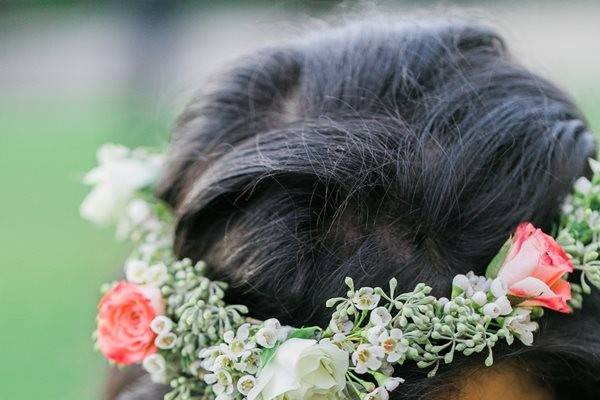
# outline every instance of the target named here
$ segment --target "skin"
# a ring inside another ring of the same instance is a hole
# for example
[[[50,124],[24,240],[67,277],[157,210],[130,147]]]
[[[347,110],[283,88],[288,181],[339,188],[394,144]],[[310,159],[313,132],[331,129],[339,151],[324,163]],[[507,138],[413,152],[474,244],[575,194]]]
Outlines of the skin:
[[[551,389],[541,386],[527,370],[510,363],[505,363],[489,368],[481,368],[468,372],[460,378],[459,382],[455,383],[458,395],[452,400],[555,400],[555,397]]]

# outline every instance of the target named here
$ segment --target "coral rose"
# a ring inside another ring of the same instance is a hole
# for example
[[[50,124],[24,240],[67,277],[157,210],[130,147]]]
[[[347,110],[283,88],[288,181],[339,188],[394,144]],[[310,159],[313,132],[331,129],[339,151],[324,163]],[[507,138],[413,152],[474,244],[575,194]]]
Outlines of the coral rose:
[[[506,286],[508,294],[525,299],[520,305],[525,306],[539,306],[566,313],[571,312],[567,302],[571,297],[571,291],[570,284],[563,278],[564,274],[573,271],[573,265],[565,251],[552,237],[535,228],[531,223],[522,223],[518,227],[512,240],[511,246],[504,261],[500,267],[497,276]]]
[[[164,312],[164,304],[159,289],[141,286],[124,281],[120,281],[105,294],[98,305],[99,311],[97,319],[97,343],[100,350],[106,358],[119,364],[125,365],[134,364],[142,361],[147,356],[156,352],[155,340],[156,334],[151,330],[150,325],[153,319]]]

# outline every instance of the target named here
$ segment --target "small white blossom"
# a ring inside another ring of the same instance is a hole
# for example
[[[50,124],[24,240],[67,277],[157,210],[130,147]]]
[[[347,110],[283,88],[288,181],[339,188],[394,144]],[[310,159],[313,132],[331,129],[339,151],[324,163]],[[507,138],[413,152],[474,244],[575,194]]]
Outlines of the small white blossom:
[[[475,292],[479,291],[486,292],[490,289],[491,280],[484,276],[480,276],[473,274],[475,273],[471,271],[466,274],[466,276],[469,280],[470,285],[473,291]]]
[[[332,318],[329,324],[329,329],[334,333],[349,333],[352,329],[354,325],[352,321],[348,317],[347,313],[340,314],[342,315],[336,313]]]
[[[86,174],[83,182],[88,185],[95,186],[80,206],[80,212],[83,217],[97,224],[102,225],[119,220],[125,214],[127,205],[132,198],[135,191],[144,187],[156,181],[162,165],[163,156],[137,152],[132,152],[125,147],[111,144],[106,144],[98,150],[97,157],[99,165]]]
[[[355,369],[358,374],[363,374],[370,370],[378,370],[382,363],[381,359],[384,357],[384,353],[381,347],[368,344],[362,344],[358,346],[356,351],[352,353],[352,360],[356,368]]]
[[[249,336],[249,324],[243,324],[238,328],[236,333],[234,335],[233,331],[228,331],[224,333],[223,338],[226,344],[221,344],[222,351],[230,356],[235,359],[239,358],[244,352],[251,349],[255,347],[255,344],[251,341],[248,340]]]
[[[273,348],[277,342],[278,338],[278,334],[277,330],[269,327],[264,326],[255,334],[255,339],[256,343],[265,348]]]
[[[154,353],[144,358],[142,365],[147,372],[152,375],[156,374],[160,374],[164,372],[166,368],[166,363],[164,357],[158,353]]]
[[[463,291],[468,294],[470,290],[472,292],[471,284],[470,284],[469,280],[466,275],[461,274],[457,274],[453,279],[452,285],[463,290]]]
[[[237,388],[240,393],[244,395],[248,395],[251,390],[255,387],[256,383],[256,378],[253,376],[249,375],[245,375],[240,378],[237,383]]]
[[[405,381],[403,378],[397,377],[389,377],[385,382],[384,386],[387,391],[390,392],[394,391],[399,385]]]
[[[474,302],[480,306],[482,306],[486,304],[487,302],[487,294],[482,291],[478,291],[473,294],[472,299]]]
[[[255,350],[245,351],[241,356],[240,361],[235,364],[235,369],[241,372],[245,372],[249,374],[257,374],[260,364],[260,353]]]
[[[373,391],[365,396],[363,400],[387,400],[389,399],[389,395],[388,391],[384,388],[382,387],[378,387]]]
[[[145,276],[148,265],[144,261],[137,259],[128,259],[125,264],[125,275],[127,280],[132,283],[141,284],[145,283]]]
[[[401,330],[394,328],[390,332],[384,331],[381,335],[379,339],[381,347],[383,351],[387,357],[387,362],[393,363],[399,360],[405,353],[408,349],[408,346],[402,342],[403,334]]]
[[[224,354],[220,354],[215,358],[214,362],[211,367],[210,370],[215,373],[223,369],[227,369],[235,365],[235,361],[230,355]]]
[[[145,275],[145,281],[147,285],[158,288],[167,281],[168,277],[167,266],[163,263],[159,263],[151,266],[146,270]]]
[[[170,332],[169,333],[158,335],[155,340],[155,345],[160,349],[165,349],[163,350],[171,349],[175,346],[177,338],[177,337],[174,333]]]
[[[371,310],[375,308],[378,304],[380,300],[380,295],[375,293],[374,289],[370,287],[362,287],[356,292],[355,292],[352,300],[356,308],[360,310]]]
[[[506,296],[502,296],[497,298],[494,302],[498,306],[500,311],[500,315],[507,315],[511,313],[513,309],[510,302]]]
[[[517,308],[515,314],[506,318],[505,325],[511,333],[515,334],[524,345],[532,345],[533,341],[533,332],[538,329],[538,324],[530,319],[531,310],[523,308]]]
[[[437,304],[442,307],[444,307],[450,300],[448,298],[444,297],[440,297],[437,301]]]
[[[494,297],[499,298],[506,295],[508,290],[506,285],[501,279],[497,278],[491,282],[491,284],[490,289]]]
[[[205,375],[204,379],[207,384],[211,385],[214,392],[217,396],[222,395],[229,395],[233,394],[234,389],[233,385],[233,381],[230,373],[222,369],[212,374]]]
[[[586,194],[588,194],[592,187],[592,183],[585,177],[579,177],[574,183],[573,187],[575,191],[585,195]]]
[[[483,307],[483,314],[492,318],[497,318],[500,314],[500,308],[496,303],[492,302],[487,304]]]
[[[370,321],[373,325],[378,326],[386,326],[391,322],[392,317],[389,311],[384,307],[377,307],[371,311],[370,316]]]
[[[173,326],[173,321],[168,317],[163,315],[159,315],[152,320],[150,324],[150,329],[158,335],[166,334],[166,333],[170,332]]]
[[[221,355],[221,352],[218,346],[213,346],[203,349],[199,353],[199,357],[202,359],[201,364],[202,368],[208,371],[212,371],[215,362],[217,357]]]
[[[366,333],[367,340],[372,344],[375,345],[379,345],[380,343],[380,338],[383,333],[386,332],[386,328],[382,326],[377,326],[377,325],[368,329]]]

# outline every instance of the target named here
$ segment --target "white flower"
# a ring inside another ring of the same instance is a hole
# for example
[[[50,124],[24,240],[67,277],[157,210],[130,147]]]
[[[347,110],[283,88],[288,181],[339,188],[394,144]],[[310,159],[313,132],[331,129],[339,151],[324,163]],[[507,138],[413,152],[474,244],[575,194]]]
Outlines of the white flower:
[[[490,289],[494,297],[499,298],[506,295],[508,290],[506,285],[501,279],[497,278],[491,282],[491,284]]]
[[[240,378],[237,383],[237,388],[240,393],[244,395],[248,395],[253,388],[255,387],[256,383],[256,378],[253,376],[249,375],[245,375]]]
[[[163,315],[159,315],[152,320],[150,324],[150,329],[158,335],[165,334],[170,332],[173,326],[173,321],[168,317]]]
[[[370,316],[370,321],[373,325],[378,326],[386,326],[391,322],[392,317],[389,311],[384,307],[377,307],[371,311]]]
[[[461,274],[457,274],[453,279],[452,286],[460,289],[464,292],[469,296],[472,294],[473,290],[471,286],[470,282],[466,275]]]
[[[241,372],[245,372],[251,374],[255,374],[258,370],[260,363],[260,353],[255,350],[250,350],[245,352],[241,355],[240,361],[235,364],[236,369]]]
[[[166,364],[165,360],[162,355],[158,354],[159,353],[154,353],[144,358],[142,365],[145,370],[152,375],[165,373],[164,372],[166,369]]]
[[[298,400],[322,398],[333,399],[340,397],[346,386],[345,376],[349,365],[348,354],[329,342],[316,343],[316,340],[309,339],[291,338],[281,344],[272,360],[262,369],[257,379],[255,386],[248,395],[248,400],[270,400],[282,398],[289,400]]]
[[[167,268],[165,264],[161,262],[162,263],[155,264],[147,268],[144,275],[146,284],[158,288],[167,281],[168,277],[168,273]]]
[[[378,370],[382,363],[381,359],[384,357],[384,353],[381,347],[370,344],[360,344],[357,349],[352,355],[352,360],[356,368],[355,369],[358,374],[363,374],[369,370]]]
[[[397,377],[389,377],[385,382],[384,386],[387,391],[390,392],[394,391],[399,385],[405,381],[403,378]]]
[[[355,292],[352,300],[356,308],[360,310],[371,310],[376,307],[380,300],[380,295],[375,293],[373,288],[369,287],[362,287],[356,292]]]
[[[148,266],[144,261],[136,259],[128,259],[125,264],[125,275],[127,280],[132,283],[141,284],[145,283],[145,276],[146,270]]]
[[[389,395],[388,391],[384,388],[382,387],[378,387],[373,391],[365,396],[363,400],[387,400],[389,399]]]
[[[573,186],[575,191],[585,195],[586,194],[588,194],[592,187],[592,183],[585,177],[580,177],[575,181]]]
[[[487,302],[487,294],[482,291],[478,291],[473,294],[472,299],[474,302],[480,306],[482,306],[486,304]]]
[[[228,331],[224,333],[223,338],[226,344],[221,344],[221,350],[235,359],[239,358],[246,350],[249,350],[255,347],[255,344],[251,341],[248,340],[249,336],[249,324],[243,324],[238,328],[236,333],[234,335],[233,331]]]
[[[84,200],[80,208],[80,212],[83,217],[97,224],[102,225],[117,221],[125,212],[126,206],[131,199],[135,191],[151,184],[157,179],[162,163],[162,156],[138,153],[133,153],[125,147],[111,144],[106,144],[98,150],[97,157],[99,165],[86,174],[83,182],[94,187]]]
[[[494,302],[486,304],[483,308],[483,314],[492,318],[497,318],[500,314],[500,310],[499,306],[495,303],[492,303]]]
[[[538,329],[538,324],[530,319],[531,310],[523,308],[517,308],[515,314],[506,318],[505,322],[505,326],[509,331],[517,336],[524,345],[532,345],[533,341],[533,332]]]
[[[386,328],[382,326],[377,326],[377,325],[368,329],[366,333],[367,340],[372,344],[375,345],[379,345],[380,341],[380,338],[383,333],[386,332]]]
[[[346,313],[340,315],[336,313],[332,318],[329,324],[329,329],[334,333],[343,333],[345,334],[350,332],[354,326],[353,321],[351,321]]]
[[[493,302],[499,307],[500,315],[507,315],[511,313],[513,309],[510,302],[506,296],[502,296],[498,298]]]
[[[155,342],[156,347],[160,349],[171,349],[175,346],[177,338],[177,337],[174,333],[170,332],[169,333],[161,334],[156,337]]]
[[[489,279],[484,276],[480,276],[476,275],[473,271],[469,271],[466,275],[474,292],[480,291],[487,292],[490,288],[491,283],[491,279]]]
[[[379,338],[382,350],[387,356],[387,361],[392,363],[398,361],[404,354],[407,350],[408,346],[401,341],[403,336],[402,330],[394,328],[390,332],[384,331]]]
[[[203,349],[199,353],[199,357],[202,359],[201,364],[202,368],[208,371],[212,371],[216,360],[221,354],[219,346],[213,346]]]
[[[265,348],[273,348],[278,340],[278,334],[277,330],[269,327],[264,326],[259,329],[255,336],[255,340],[257,344]]]
[[[128,203],[126,213],[127,217],[132,224],[137,225],[141,225],[152,217],[152,210],[150,206],[146,201],[139,199],[134,199]]]
[[[212,388],[217,397],[220,395],[229,395],[233,394],[234,389],[233,385],[233,381],[230,373],[222,369],[212,374],[205,375],[204,379],[207,384],[212,385]]]

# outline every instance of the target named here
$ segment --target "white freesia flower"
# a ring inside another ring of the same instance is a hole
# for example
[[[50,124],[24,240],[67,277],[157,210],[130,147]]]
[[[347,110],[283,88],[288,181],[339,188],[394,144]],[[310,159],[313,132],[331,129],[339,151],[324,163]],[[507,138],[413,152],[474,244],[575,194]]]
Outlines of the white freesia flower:
[[[375,308],[378,304],[380,300],[380,295],[375,293],[374,289],[370,287],[362,287],[356,292],[355,292],[352,300],[356,308],[360,310],[371,310]]]
[[[532,345],[533,341],[533,332],[538,329],[538,324],[530,319],[531,309],[517,308],[515,314],[506,318],[505,325],[511,333],[515,334],[524,345]]]
[[[141,260],[137,259],[128,259],[125,264],[125,275],[127,280],[132,283],[141,284],[145,283],[145,279],[146,271],[148,267],[147,263]]]
[[[128,203],[135,191],[151,184],[157,179],[162,165],[163,156],[136,152],[132,152],[125,147],[111,144],[106,144],[98,150],[97,157],[99,165],[90,171],[84,178],[84,183],[94,186],[91,192],[84,200],[80,208],[80,212],[83,217],[97,224],[102,225],[116,221],[122,216]]]
[[[362,374],[366,373],[369,370],[375,370],[379,369],[382,363],[381,359],[384,357],[384,353],[381,347],[370,344],[360,344],[357,349],[352,355],[352,360],[356,368],[355,369],[357,373]]]
[[[399,329],[395,328],[390,330],[390,332],[384,331],[381,335],[379,339],[383,351],[387,357],[387,361],[392,363],[398,361],[404,354],[408,350],[408,346],[402,342],[403,332]]]
[[[170,332],[173,326],[173,321],[168,317],[163,315],[159,315],[152,320],[150,324],[150,329],[158,335],[165,334]]]
[[[389,399],[389,395],[388,391],[384,388],[382,387],[378,387],[373,391],[365,396],[363,400],[387,400]]]
[[[391,322],[392,317],[390,313],[386,307],[377,307],[371,311],[370,316],[370,321],[373,325],[378,326],[386,326]]]
[[[329,342],[316,343],[316,340],[308,339],[292,338],[282,343],[272,360],[263,368],[258,377],[255,386],[248,395],[248,400],[262,399],[260,400],[270,400],[284,398],[288,400],[298,400],[323,398],[338,399],[346,386],[345,376],[349,365],[348,354]]]

